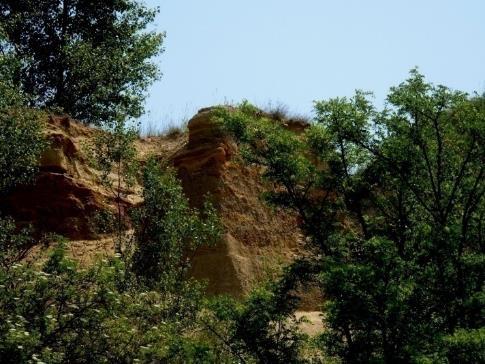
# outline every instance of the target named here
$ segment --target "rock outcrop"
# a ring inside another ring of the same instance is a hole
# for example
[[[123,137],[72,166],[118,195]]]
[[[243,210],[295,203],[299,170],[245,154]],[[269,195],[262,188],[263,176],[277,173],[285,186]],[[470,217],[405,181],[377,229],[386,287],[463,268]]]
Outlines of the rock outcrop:
[[[173,159],[173,163],[183,177],[199,175],[211,176],[216,178],[220,177],[224,170],[226,162],[228,162],[236,151],[236,146],[222,131],[212,120],[212,109],[203,109],[190,120],[188,124],[188,141],[185,147],[176,154]]]
[[[237,145],[227,137],[212,119],[212,109],[203,109],[188,122],[188,132],[174,137],[149,137],[137,141],[138,158],[142,161],[152,154],[166,162],[171,162],[178,172],[186,194],[194,207],[200,206],[209,197],[217,209],[225,229],[225,234],[217,246],[201,248],[196,254],[192,266],[192,273],[195,277],[208,280],[209,293],[223,293],[240,296],[247,292],[254,282],[275,266],[291,260],[303,250],[295,216],[282,211],[270,209],[260,198],[266,186],[259,167],[245,164],[238,153]],[[51,143],[42,157],[40,171],[34,185],[19,187],[2,202],[7,212],[23,224],[33,223],[40,232],[56,232],[72,240],[72,256],[87,262],[92,261],[96,253],[110,254],[110,236],[100,236],[93,230],[92,217],[100,211],[111,211],[115,209],[113,195],[99,183],[98,172],[89,166],[83,152],[83,145],[99,131],[66,118],[57,117],[50,119],[47,125],[47,135]],[[141,201],[140,186],[135,186],[129,194],[125,204],[134,206]]]
[[[70,120],[66,117],[51,117],[47,123],[46,132],[50,145],[44,152],[40,161],[40,170],[33,184],[28,186],[19,186],[3,200],[5,213],[14,216],[20,224],[31,224],[40,232],[52,232],[60,234],[71,239],[87,239],[96,237],[91,225],[91,218],[97,212],[108,208],[103,195],[95,186],[94,173],[87,164],[79,150],[80,140],[85,140],[93,135],[93,130]]]
[[[264,183],[261,178],[261,172],[258,167],[246,165],[240,158],[237,152],[237,147],[231,139],[227,137],[213,120],[211,109],[203,109],[188,122],[189,137],[187,145],[174,156],[173,163],[178,170],[185,192],[194,206],[200,206],[208,195],[219,211],[226,232],[222,240],[217,246],[199,249],[192,264],[192,273],[195,277],[207,280],[209,293],[228,293],[238,297],[247,292],[256,279],[262,275],[275,264],[290,260],[300,249],[300,238],[296,223],[295,217],[281,211],[274,211],[267,207],[260,197],[264,189]]]

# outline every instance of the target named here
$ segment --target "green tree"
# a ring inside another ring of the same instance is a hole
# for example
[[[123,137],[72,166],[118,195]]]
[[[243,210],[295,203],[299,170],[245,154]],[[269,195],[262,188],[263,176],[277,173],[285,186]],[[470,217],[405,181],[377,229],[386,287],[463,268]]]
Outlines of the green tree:
[[[276,188],[265,195],[269,202],[294,210],[300,217],[302,229],[315,256],[311,267],[319,267],[313,277],[320,284],[326,298],[324,308],[326,329],[320,340],[327,352],[349,362],[386,362],[445,361],[465,357],[457,348],[458,341],[469,349],[467,357],[478,358],[483,347],[481,329],[484,323],[483,272],[484,164],[485,109],[480,99],[427,83],[417,71],[412,71],[409,80],[390,90],[387,108],[381,112],[374,109],[366,93],[358,92],[351,98],[338,98],[315,103],[316,122],[300,137],[263,118],[251,105],[243,104],[236,112],[220,109],[217,117],[244,145],[249,160],[265,166],[265,176],[271,180]]]
[[[215,244],[220,237],[222,230],[216,213],[208,201],[201,211],[190,207],[182,188],[173,171],[169,169],[163,170],[156,159],[150,158],[145,167],[143,177],[143,205],[132,213],[134,226],[135,226],[132,269],[138,277],[141,283],[168,292],[177,291],[186,278],[191,259],[200,247]]]
[[[20,183],[27,183],[32,181],[38,168],[38,163],[40,156],[46,145],[46,141],[43,132],[43,125],[41,119],[43,115],[36,111],[24,108],[0,109],[0,194],[4,194],[16,185]]]
[[[159,75],[157,66],[149,60],[160,53],[164,34],[144,31],[153,20],[157,12],[134,0],[115,0],[96,2],[89,0],[48,0],[44,1],[22,0],[8,0],[0,2],[0,23],[3,36],[0,42],[0,53],[12,55],[18,61],[13,80],[30,98],[30,106],[59,108],[81,121],[98,124],[102,122],[141,116],[146,89]]]
[[[33,178],[42,152],[46,145],[46,141],[43,132],[42,113],[25,107],[26,100],[20,89],[15,86],[12,75],[19,63],[9,55],[0,54],[0,195],[4,194],[17,184],[30,182]]]
[[[303,347],[308,338],[299,330],[299,324],[305,322],[303,318],[297,319],[294,314],[299,302],[295,292],[306,279],[307,273],[299,270],[306,265],[297,262],[281,276],[275,275],[252,289],[247,296],[242,299],[236,299],[223,296],[210,299],[207,312],[200,319],[202,328],[214,335],[214,339],[222,345],[234,358],[237,362],[248,363],[254,362],[261,363],[302,363],[311,362],[310,358],[303,357]]]
[[[25,99],[22,94],[20,88],[15,85],[14,75],[19,66],[18,60],[10,53],[0,53],[0,109],[4,110],[8,108],[21,106],[25,103]],[[0,27],[0,44],[4,41],[5,37]]]

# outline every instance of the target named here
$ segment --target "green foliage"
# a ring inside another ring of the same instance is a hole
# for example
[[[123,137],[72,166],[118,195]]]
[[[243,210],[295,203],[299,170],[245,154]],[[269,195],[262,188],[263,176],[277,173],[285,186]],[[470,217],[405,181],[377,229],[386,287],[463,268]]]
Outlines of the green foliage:
[[[325,296],[325,331],[319,340],[327,352],[347,362],[412,362],[427,358],[444,358],[466,362],[481,351],[477,332],[483,325],[483,274],[484,162],[485,110],[481,98],[470,98],[466,94],[426,83],[423,76],[414,69],[407,81],[391,89],[386,108],[380,112],[374,109],[366,93],[358,92],[351,98],[338,98],[315,103],[316,124],[310,126],[303,135],[292,134],[261,116],[245,103],[235,113],[221,108],[216,114],[217,119],[240,141],[249,161],[265,166],[265,175],[276,187],[265,195],[271,203],[291,209],[298,214],[311,251],[315,251],[314,264],[318,268],[312,279],[319,283]],[[470,348],[471,357],[463,359],[452,340]],[[443,354],[444,341],[449,344],[449,351]]]
[[[31,237],[29,229],[24,228],[18,232],[17,231],[14,220],[10,218],[0,218],[0,269],[8,270],[15,264],[21,261],[26,255],[34,243],[34,239]]]
[[[298,301],[293,291],[298,287],[307,270],[305,264],[300,262],[289,269],[283,277],[273,277],[273,280],[265,282],[254,288],[244,299],[239,301],[228,297],[217,297],[211,300],[208,306],[209,310],[206,317],[201,318],[202,326],[214,333],[232,355],[241,362],[274,363],[294,363],[307,362],[307,358],[302,357],[302,347],[308,337],[300,332],[298,325],[304,320],[295,318],[294,314]]]
[[[87,153],[93,166],[101,172],[100,177],[101,183],[110,190],[115,195],[122,193],[121,189],[133,186],[136,180],[136,173],[138,166],[136,159],[136,149],[134,144],[138,137],[137,128],[128,126],[125,122],[115,122],[110,124],[102,130],[99,130],[91,143],[86,146]],[[112,179],[112,175],[116,175],[116,179]]]
[[[452,335],[445,337],[444,342],[445,354],[449,363],[476,363],[485,362],[485,328],[483,328],[469,330],[461,329],[458,330]]]
[[[127,213],[124,210],[124,201],[130,189],[136,181],[138,163],[136,159],[136,152],[135,141],[138,135],[137,128],[128,126],[123,120],[108,124],[103,130],[98,130],[96,136],[85,146],[86,152],[92,164],[100,173],[99,177],[101,182],[111,193],[117,206],[116,224],[107,228],[117,231],[117,239],[115,243],[115,252],[121,253],[126,227],[123,219]]]
[[[25,99],[19,90],[14,86],[11,72],[16,66],[15,60],[8,56],[4,55],[0,55],[0,195],[6,193],[17,184],[21,184],[30,182],[35,174],[38,161],[43,150],[46,146],[46,142],[43,134],[43,126],[41,120],[44,115],[37,111],[29,109],[24,107]]]
[[[41,120],[42,115],[35,111],[21,108],[17,109],[0,109],[0,193],[8,192],[11,188],[17,184],[29,183],[35,175],[40,157],[42,152],[46,146],[45,138],[42,131],[43,127]]]
[[[186,276],[191,258],[200,246],[215,244],[220,237],[222,231],[216,212],[208,202],[202,211],[191,208],[182,188],[173,171],[169,169],[163,171],[156,159],[150,159],[145,167],[143,178],[143,205],[133,213],[135,247],[133,254],[133,270],[143,283],[151,287],[158,287],[166,291],[179,289],[182,278]]]
[[[108,210],[99,210],[94,213],[91,217],[89,221],[90,230],[97,234],[108,234],[116,232],[117,220],[115,214]]]
[[[18,60],[10,54],[0,54],[0,110],[4,110],[8,108],[14,107],[18,107],[22,106],[25,101],[24,97],[21,93],[19,88],[15,86],[14,75],[19,66]],[[3,37],[1,33],[1,27],[0,29],[0,44],[2,41]]]
[[[26,94],[31,96],[31,105],[41,107],[60,108],[65,112],[82,121],[96,124],[142,115],[146,88],[159,76],[157,66],[149,60],[160,53],[164,34],[144,31],[154,19],[157,10],[149,9],[136,0],[113,0],[96,3],[86,0],[48,0],[44,1],[22,0],[1,1],[0,8],[0,17],[1,31],[3,36],[0,40],[0,49],[2,54],[7,54],[17,61],[14,79]]]
[[[161,292],[142,290],[122,284],[127,276],[123,263],[116,259],[101,262],[88,269],[81,269],[64,255],[62,244],[54,251],[49,260],[37,268],[33,268],[23,264],[16,264],[10,271],[0,270],[0,355],[3,363],[41,362],[50,363],[78,363],[163,362],[196,362],[195,358],[201,358],[200,362],[211,354],[204,352],[205,342],[193,336],[200,297],[191,295],[195,292],[178,292],[181,305],[176,305]],[[192,304],[184,306],[188,301]]]
[[[266,166],[264,176],[269,179],[281,182],[282,184],[289,183],[294,183],[309,173],[312,173],[315,168],[303,154],[303,145],[293,133],[282,128],[281,126],[270,119],[263,117],[258,109],[246,102],[245,102],[235,111],[224,108],[216,109],[214,117],[223,127],[225,131],[230,133],[243,143],[242,148],[242,153],[248,161]]]

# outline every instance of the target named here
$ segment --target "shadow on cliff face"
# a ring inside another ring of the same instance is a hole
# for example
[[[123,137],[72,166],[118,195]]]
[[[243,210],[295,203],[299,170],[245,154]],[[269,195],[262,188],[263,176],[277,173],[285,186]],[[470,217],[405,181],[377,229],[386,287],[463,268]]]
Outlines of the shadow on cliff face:
[[[26,186],[19,186],[3,199],[3,213],[13,216],[20,225],[32,224],[38,233],[45,232],[53,232],[72,239],[91,238],[95,237],[90,224],[90,217],[97,212],[108,208],[103,201],[102,194],[95,190],[92,182],[93,172],[88,167],[79,150],[79,146],[75,141],[81,138],[89,138],[92,134],[92,130],[65,117],[49,117],[46,129],[46,136],[50,143],[49,147],[44,151],[40,161],[40,170],[33,184]]]

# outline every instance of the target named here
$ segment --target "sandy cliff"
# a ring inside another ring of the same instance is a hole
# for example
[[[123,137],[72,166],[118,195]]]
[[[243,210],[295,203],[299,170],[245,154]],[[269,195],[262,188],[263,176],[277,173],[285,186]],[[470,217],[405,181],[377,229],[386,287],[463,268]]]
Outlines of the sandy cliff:
[[[244,294],[256,280],[264,274],[265,270],[292,259],[302,251],[301,241],[295,217],[285,212],[271,209],[259,198],[265,187],[259,167],[247,165],[240,157],[235,143],[223,133],[211,119],[211,109],[203,109],[188,122],[188,132],[169,137],[147,137],[137,141],[138,158],[143,162],[151,154],[172,164],[177,170],[188,198],[194,206],[200,206],[206,195],[210,197],[218,210],[226,232],[217,246],[199,249],[194,259],[192,273],[195,277],[207,279],[209,283],[208,288],[211,293],[227,293],[237,296]],[[33,186],[18,188],[3,201],[6,210],[23,224],[32,223],[39,232],[55,232],[71,240],[70,249],[73,256],[84,262],[91,262],[95,255],[112,254],[112,240],[109,235],[99,234],[93,227],[93,217],[101,211],[114,211],[114,199],[112,194],[99,183],[98,172],[90,166],[84,152],[84,145],[98,131],[65,117],[51,117],[47,124],[47,134],[51,144],[42,157],[40,171]],[[126,197],[123,201],[125,210],[141,202],[140,185],[126,191]]]

